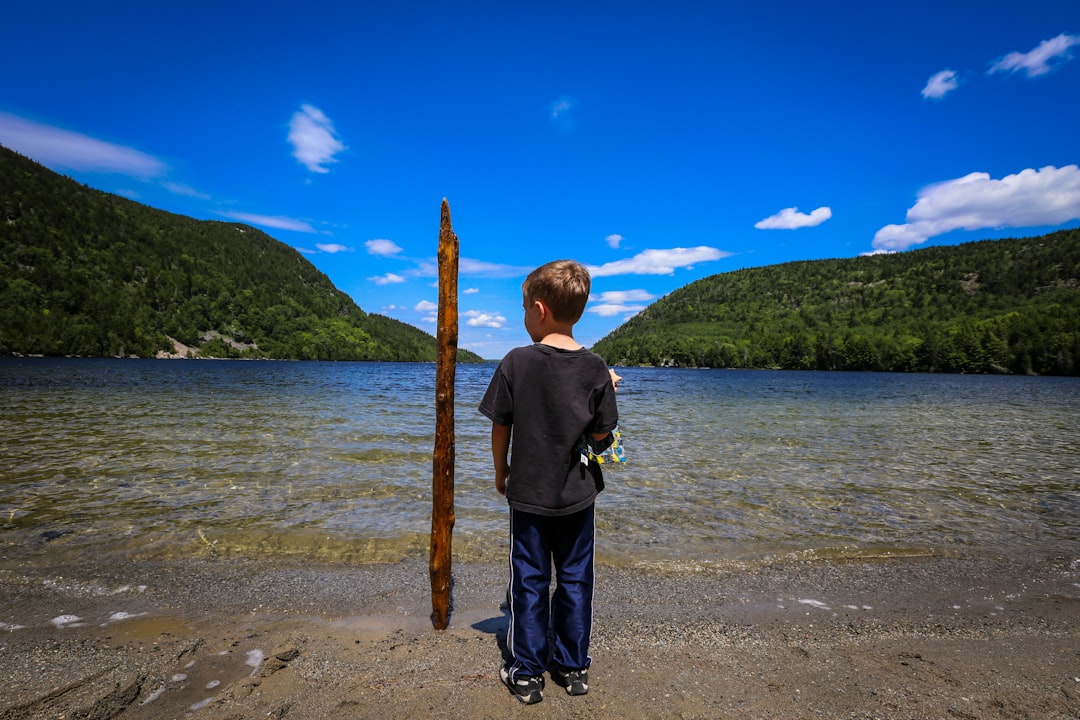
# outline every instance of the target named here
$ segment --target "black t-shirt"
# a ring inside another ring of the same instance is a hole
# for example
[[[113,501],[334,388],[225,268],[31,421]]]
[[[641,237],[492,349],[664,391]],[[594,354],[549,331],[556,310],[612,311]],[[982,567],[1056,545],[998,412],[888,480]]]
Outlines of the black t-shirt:
[[[496,424],[512,426],[511,471],[507,486],[507,499],[512,508],[536,514],[554,516],[571,514],[587,507],[598,494],[599,466],[590,467],[582,463],[578,447],[582,434],[610,432],[616,425],[618,418],[615,394],[606,362],[599,356],[583,348],[571,351],[538,343],[513,349],[504,357],[494,375],[478,409]]]

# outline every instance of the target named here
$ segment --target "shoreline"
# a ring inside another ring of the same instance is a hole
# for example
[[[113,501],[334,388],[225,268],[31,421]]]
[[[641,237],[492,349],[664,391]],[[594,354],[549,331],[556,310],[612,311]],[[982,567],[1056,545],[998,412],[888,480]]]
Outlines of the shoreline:
[[[1076,718],[1080,711],[1080,560],[1066,556],[1025,564],[998,558],[923,557],[869,561],[788,560],[754,568],[675,573],[598,566],[590,694],[572,699],[550,681],[540,706],[522,707],[500,684],[497,673],[508,619],[499,607],[505,582],[502,563],[455,563],[451,626],[444,633],[432,630],[427,562],[371,566],[308,566],[249,560],[108,563],[91,561],[46,567],[0,557],[0,675],[5,681],[0,718],[304,718],[527,717],[684,718]]]

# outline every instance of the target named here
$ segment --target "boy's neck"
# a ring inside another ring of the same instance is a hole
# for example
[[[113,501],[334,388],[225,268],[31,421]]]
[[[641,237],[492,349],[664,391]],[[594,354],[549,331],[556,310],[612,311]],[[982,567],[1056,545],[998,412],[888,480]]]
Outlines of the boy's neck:
[[[536,341],[542,344],[565,350],[576,350],[582,347],[573,337],[573,324],[560,321],[548,314],[537,329],[540,339]]]
[[[539,340],[539,343],[560,349],[569,350],[577,350],[583,348],[573,337],[570,331],[554,331],[547,334]]]

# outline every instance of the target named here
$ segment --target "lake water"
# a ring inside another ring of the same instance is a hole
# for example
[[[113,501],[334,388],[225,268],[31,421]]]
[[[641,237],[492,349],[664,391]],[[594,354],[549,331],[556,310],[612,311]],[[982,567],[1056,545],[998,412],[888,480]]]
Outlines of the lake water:
[[[844,557],[934,554],[1080,558],[1080,379],[1011,377],[619,368],[624,378],[618,397],[629,463],[606,471],[607,488],[598,501],[598,549],[605,563],[689,568],[765,561],[778,555]],[[430,529],[435,367],[429,364],[37,359],[0,360],[0,553],[39,562],[91,553],[122,558],[269,556],[300,561],[367,563],[426,556]],[[475,410],[495,364],[458,367],[455,559],[502,560],[506,546],[506,505],[493,489],[487,420]]]

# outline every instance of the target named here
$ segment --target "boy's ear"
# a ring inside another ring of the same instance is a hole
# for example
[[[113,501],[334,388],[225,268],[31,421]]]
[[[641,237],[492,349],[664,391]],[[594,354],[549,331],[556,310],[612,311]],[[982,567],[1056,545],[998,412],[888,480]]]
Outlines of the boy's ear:
[[[546,305],[540,300],[534,301],[534,306],[536,307],[538,320],[544,320],[545,318],[550,312]]]

